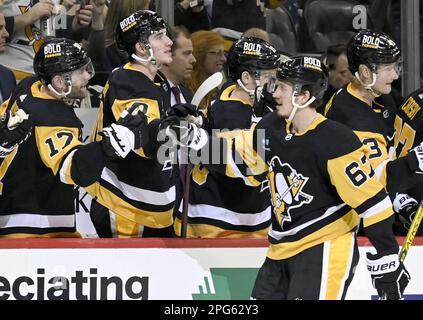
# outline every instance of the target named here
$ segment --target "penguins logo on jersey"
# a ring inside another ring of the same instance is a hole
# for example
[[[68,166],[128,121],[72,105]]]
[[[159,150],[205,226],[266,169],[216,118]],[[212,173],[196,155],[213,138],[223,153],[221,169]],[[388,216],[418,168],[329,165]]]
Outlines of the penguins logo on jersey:
[[[274,212],[277,219],[281,226],[286,221],[291,223],[290,209],[297,208],[309,203],[313,200],[314,197],[302,191],[309,178],[305,177],[294,169],[287,163],[282,164],[279,157],[275,156],[270,162],[269,178],[271,186],[272,203],[274,208]]]

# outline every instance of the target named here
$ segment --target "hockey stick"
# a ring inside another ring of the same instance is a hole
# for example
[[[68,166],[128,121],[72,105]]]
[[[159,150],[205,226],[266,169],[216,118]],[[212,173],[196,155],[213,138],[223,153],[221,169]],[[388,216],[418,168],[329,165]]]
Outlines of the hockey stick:
[[[205,80],[199,87],[196,91],[191,101],[192,104],[198,106],[207,94],[219,86],[223,80],[223,76],[221,72],[216,72]],[[181,237],[186,238],[187,231],[188,215],[188,209],[190,186],[190,173],[192,169],[192,165],[188,162],[186,169],[185,177],[183,177],[184,181],[183,206],[182,214],[181,219]],[[201,126],[201,123],[197,122],[195,117],[190,117],[192,118],[187,120],[190,121],[199,126]]]
[[[403,263],[405,259],[409,249],[413,242],[421,222],[423,217],[423,198],[420,203],[414,218],[411,225],[409,229],[404,243],[399,255],[399,260]]]
[[[223,76],[221,72],[216,72],[205,80],[199,87],[196,91],[191,101],[191,103],[197,106],[198,106],[207,94],[220,85],[223,79]]]

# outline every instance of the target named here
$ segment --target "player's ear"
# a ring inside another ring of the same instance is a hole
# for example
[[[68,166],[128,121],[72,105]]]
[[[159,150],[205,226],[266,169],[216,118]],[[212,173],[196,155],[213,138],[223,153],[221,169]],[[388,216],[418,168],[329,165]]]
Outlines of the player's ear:
[[[372,73],[369,67],[363,64],[362,63],[359,67],[358,71],[359,71],[360,78],[365,79],[372,79]]]
[[[135,49],[135,53],[140,56],[144,56],[148,55],[148,51],[147,49],[142,43],[138,42],[137,44],[136,42]]]
[[[51,84],[56,90],[61,91],[65,90],[66,85],[65,82],[64,78],[60,75],[56,75],[52,78],[51,83]]]

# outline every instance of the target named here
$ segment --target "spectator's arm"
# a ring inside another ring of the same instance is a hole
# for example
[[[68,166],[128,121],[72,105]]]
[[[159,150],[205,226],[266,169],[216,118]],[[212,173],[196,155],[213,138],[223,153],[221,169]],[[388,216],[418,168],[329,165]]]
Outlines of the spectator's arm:
[[[32,24],[37,21],[43,17],[48,16],[48,17],[52,15],[54,7],[51,0],[42,0],[33,6],[33,7],[23,14],[14,17],[14,24],[13,33],[23,29],[28,25]]]

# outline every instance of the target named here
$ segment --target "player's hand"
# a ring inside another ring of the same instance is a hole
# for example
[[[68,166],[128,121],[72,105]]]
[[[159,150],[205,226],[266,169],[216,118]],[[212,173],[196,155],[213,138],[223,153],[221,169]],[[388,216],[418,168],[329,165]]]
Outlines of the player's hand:
[[[174,105],[173,105],[169,111],[167,112],[167,116],[176,116],[182,119],[194,124],[199,127],[203,127],[202,126],[205,122],[203,118],[203,115],[199,112],[198,107],[190,103],[179,103]]]
[[[418,208],[418,202],[413,198],[406,194],[397,193],[393,202],[394,211],[399,214],[399,218],[405,229],[409,229],[413,220],[415,215]]]
[[[387,300],[397,300],[401,299],[402,295],[410,280],[410,276],[403,263],[399,261],[397,250],[396,249],[372,255],[374,254],[367,253],[367,268],[371,276],[373,286],[377,291],[380,298]]]
[[[418,169],[416,172],[420,174],[423,174],[423,142],[411,150],[409,151],[412,152],[413,152],[417,160],[418,164]]]
[[[276,108],[277,103],[274,101],[273,94],[277,87],[278,86],[267,83],[262,86],[258,86],[255,91],[255,96],[253,108],[255,117],[263,117],[265,114],[273,112]]]
[[[103,129],[101,133],[103,137],[102,144],[104,152],[111,158],[125,158],[131,150],[135,150],[145,146],[148,142],[148,136],[147,117],[135,107],[123,111],[117,122]]]
[[[166,117],[161,121],[160,125],[159,140],[164,141],[163,136],[168,137],[172,141],[173,145],[181,146],[190,148],[199,151],[208,141],[208,136],[207,132],[203,129],[199,128],[194,124],[175,115],[171,115]]]
[[[10,112],[6,113],[0,120],[0,156],[4,157],[8,154],[13,151],[16,146],[26,141],[31,134],[32,126],[32,118],[21,109],[19,109],[14,115]]]

